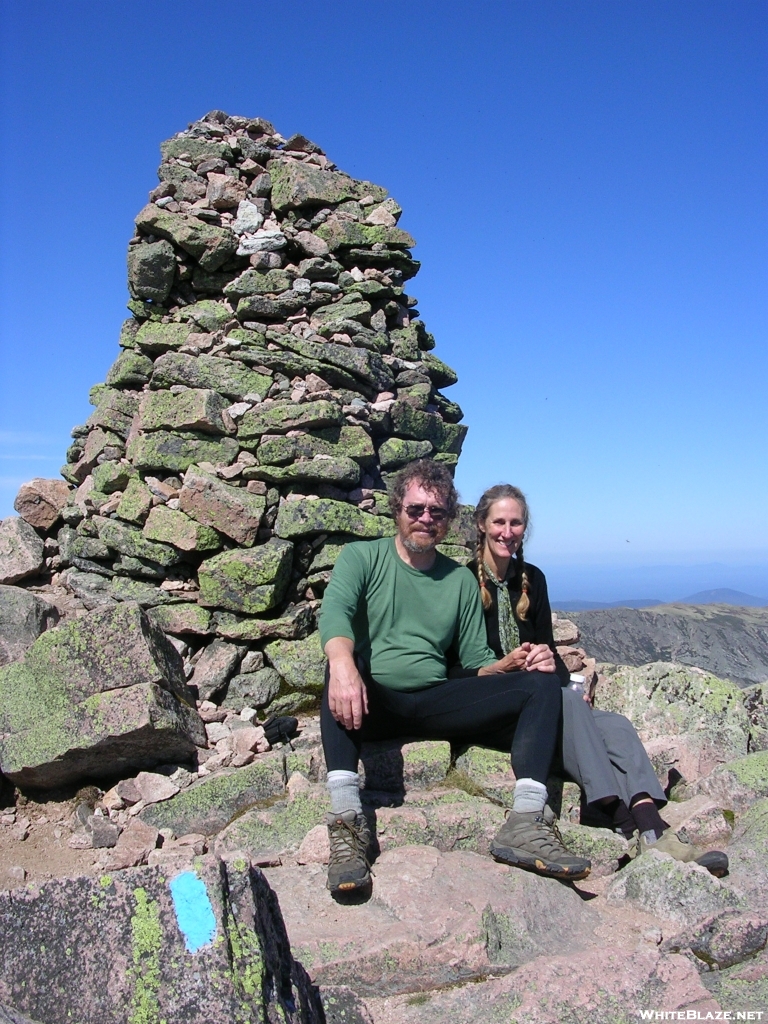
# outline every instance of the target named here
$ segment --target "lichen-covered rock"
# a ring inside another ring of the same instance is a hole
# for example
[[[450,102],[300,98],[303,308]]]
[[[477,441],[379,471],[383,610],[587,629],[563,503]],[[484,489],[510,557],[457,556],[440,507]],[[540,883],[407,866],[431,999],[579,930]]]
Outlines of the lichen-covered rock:
[[[208,462],[214,464],[228,465],[235,460],[239,447],[235,438],[223,437],[215,439],[204,433],[188,433],[183,435],[162,430],[140,435],[129,442],[127,454],[129,459],[137,469],[144,471],[163,470],[183,473],[189,466],[202,462]]]
[[[143,398],[140,405],[141,425],[144,430],[188,430],[214,434],[226,434],[231,432],[221,415],[230,404],[229,400],[212,390],[191,388],[176,394],[164,391],[155,391],[147,393]]]
[[[314,533],[345,533],[360,539],[370,539],[393,535],[396,531],[392,520],[362,511],[350,504],[330,499],[309,499],[299,502],[285,502],[280,507],[274,528],[277,537],[294,538]]]
[[[193,833],[212,835],[219,832],[244,811],[262,801],[267,801],[283,793],[284,785],[282,755],[278,752],[259,755],[257,760],[243,768],[233,769],[199,780],[167,801],[149,806],[141,812],[141,818],[158,829],[170,828],[178,835]]]
[[[310,604],[301,604],[290,608],[283,616],[267,619],[240,616],[227,612],[218,611],[214,613],[214,627],[219,636],[242,641],[256,641],[264,639],[300,639],[306,637],[315,626],[314,612]]]
[[[153,496],[150,490],[139,478],[135,477],[129,481],[123,493],[120,501],[115,511],[117,517],[133,524],[142,525],[152,507],[153,501]]]
[[[127,557],[146,560],[164,567],[171,566],[180,560],[181,556],[172,546],[147,539],[139,530],[110,519],[98,517],[95,520],[100,540],[110,549]]]
[[[353,460],[344,456],[333,458],[329,456],[319,456],[313,459],[308,459],[295,462],[287,466],[260,466],[249,470],[249,478],[267,481],[271,483],[282,484],[306,482],[323,482],[349,488],[355,487],[359,483],[361,473],[360,466]]]
[[[411,789],[422,789],[444,781],[451,765],[451,752],[450,743],[442,741],[414,741],[395,740],[364,743],[361,752],[361,773],[367,790],[398,794]]]
[[[63,480],[53,480],[36,478],[22,485],[14,501],[14,508],[29,525],[39,530],[48,530],[58,521],[62,510],[69,500],[71,492],[69,485]]]
[[[143,535],[149,540],[169,544],[183,551],[211,552],[219,549],[222,545],[221,538],[215,530],[198,522],[181,511],[159,505],[151,510],[143,528]]]
[[[610,884],[605,897],[610,902],[626,901],[657,916],[670,919],[682,925],[691,925],[702,918],[729,909],[745,909],[743,897],[695,863],[682,863],[656,851],[649,851],[628,864]]]
[[[147,767],[159,762],[190,758],[197,744],[205,744],[205,734],[186,683],[180,656],[159,630],[153,628],[137,604],[125,603],[90,614],[44,632],[21,660],[0,669],[0,769],[19,786],[47,788],[82,779],[115,774],[129,767]]]
[[[254,543],[266,504],[265,496],[251,493],[244,488],[232,486],[209,474],[204,473],[193,466],[187,470],[179,497],[180,509],[201,524],[212,528],[244,546],[249,547]]]
[[[272,203],[275,209],[280,211],[318,204],[335,204],[351,199],[360,199],[369,195],[378,200],[384,199],[387,194],[386,190],[369,182],[356,180],[343,173],[320,169],[305,163],[290,161],[273,161],[269,169],[272,180]]]
[[[128,284],[132,297],[138,299],[148,299],[161,304],[167,299],[173,285],[177,268],[174,249],[165,239],[159,241],[130,247],[128,251]]]
[[[59,613],[55,607],[36,595],[14,586],[0,586],[0,666],[8,664],[21,658],[28,647],[44,632],[58,623]]]
[[[396,469],[412,461],[428,456],[433,450],[432,444],[429,440],[413,441],[397,438],[390,438],[381,445],[378,453],[382,469]]]
[[[285,541],[273,539],[266,544],[250,549],[225,551],[202,563],[198,575],[200,587],[199,601],[202,606],[221,608],[248,614],[258,614],[272,608],[280,599],[287,583],[292,561],[293,544]]]
[[[221,706],[238,712],[247,707],[257,709],[266,708],[278,694],[281,686],[281,675],[273,668],[265,667],[252,672],[243,673],[230,678]]]
[[[324,685],[326,659],[320,645],[319,634],[315,632],[304,640],[277,640],[267,645],[264,649],[267,658],[290,688],[304,692],[321,693]]]
[[[85,1024],[149,1024],[162,1021],[208,1024],[213,1021],[239,1021],[248,1024],[279,1018],[289,1024],[317,1024],[325,1018],[305,971],[294,961],[276,899],[261,873],[236,856],[226,863],[211,855],[191,861],[170,873],[163,867],[147,867],[94,878],[55,880],[40,886],[0,894],[1,947],[4,970],[0,982],[0,999],[30,1014],[42,1024],[57,1024],[66,1019]],[[25,1020],[13,1013],[9,1021]]]
[[[170,241],[195,257],[204,270],[215,271],[237,250],[237,238],[230,230],[207,224],[196,218],[163,211],[153,204],[149,204],[139,214],[136,219],[136,226],[142,234],[152,234]]]
[[[150,621],[164,632],[176,636],[192,635],[203,636],[211,634],[211,613],[195,604],[171,603],[152,607],[147,613]]]
[[[220,639],[216,639],[206,647],[195,666],[194,672],[190,680],[190,686],[196,688],[200,700],[208,700],[222,688],[236,671],[243,654],[243,648],[239,646]]]
[[[693,928],[687,929],[663,943],[664,951],[674,953],[690,951],[696,959],[698,969],[703,972],[726,969],[751,958],[764,949],[768,940],[768,919],[756,915],[731,910],[722,912],[697,923]]]
[[[33,528],[22,518],[12,516],[0,521],[0,584],[11,584],[38,574],[43,566],[44,557],[43,542]]]
[[[604,666],[595,697],[595,706],[625,715],[633,722],[660,774],[665,776],[664,765],[672,765],[689,783],[709,774],[717,765],[748,753],[749,722],[739,687],[697,669],[675,664],[658,662],[636,668],[624,666]]]
[[[178,350],[186,342],[190,332],[189,325],[180,323],[168,323],[149,321],[140,327],[135,337],[135,343],[139,349],[150,355],[158,355],[168,351]]]
[[[107,374],[106,384],[115,388],[122,388],[141,387],[148,382],[153,370],[153,363],[150,358],[137,352],[128,350],[121,353]]]
[[[718,766],[708,775],[686,788],[686,796],[704,794],[717,801],[721,806],[732,810],[743,811],[750,807],[755,801],[768,796],[768,751],[759,751]]]
[[[298,405],[279,403],[272,405],[260,405],[246,412],[239,425],[238,438],[242,440],[260,437],[264,434],[283,433],[289,430],[300,429],[305,430],[341,424],[343,418],[341,406],[334,402],[322,400]]]
[[[162,355],[155,361],[152,374],[152,386],[154,390],[167,389],[175,385],[182,385],[193,389],[211,390],[234,400],[240,400],[246,395],[252,393],[264,397],[272,384],[271,376],[251,370],[236,361],[202,353],[196,356],[170,352]]]

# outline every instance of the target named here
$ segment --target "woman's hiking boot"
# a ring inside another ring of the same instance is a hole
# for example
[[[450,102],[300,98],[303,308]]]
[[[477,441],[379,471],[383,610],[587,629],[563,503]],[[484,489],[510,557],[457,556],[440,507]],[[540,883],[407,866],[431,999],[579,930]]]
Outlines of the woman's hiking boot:
[[[729,872],[729,860],[726,853],[719,851],[710,851],[697,856],[695,848],[688,837],[684,830],[675,833],[671,828],[665,830],[658,839],[651,841],[646,832],[641,835],[637,833],[630,842],[630,857],[638,856],[651,850],[656,850],[660,853],[666,854],[677,860],[685,863],[694,862],[704,867],[715,877],[722,877]]]
[[[330,856],[327,880],[327,888],[333,893],[348,893],[367,887],[371,883],[370,863],[368,859],[368,853],[371,841],[370,831],[367,820],[364,815],[353,810],[348,810],[338,814],[327,814],[327,824],[330,842]]]
[[[591,870],[591,862],[587,859],[572,854],[565,847],[556,824],[555,814],[546,806],[543,811],[522,813],[510,810],[505,822],[491,843],[490,852],[495,859],[507,864],[521,867],[547,876],[568,880],[577,880],[585,878]]]

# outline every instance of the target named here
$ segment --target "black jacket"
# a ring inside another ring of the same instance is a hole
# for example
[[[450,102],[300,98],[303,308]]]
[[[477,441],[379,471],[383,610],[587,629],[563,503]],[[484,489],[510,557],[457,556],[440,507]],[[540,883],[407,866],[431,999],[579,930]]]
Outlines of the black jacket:
[[[545,576],[542,571],[526,561],[525,566],[529,584],[528,593],[530,604],[525,620],[521,620],[515,615],[519,630],[521,643],[547,644],[555,654],[556,670],[562,686],[568,685],[570,673],[557,653],[553,635],[551,613]],[[492,601],[491,608],[484,612],[489,645],[499,659],[503,656],[498,627],[498,587],[489,579],[487,585]],[[510,587],[510,597],[514,613],[521,591],[516,592]],[[477,570],[476,561],[471,561],[467,567],[477,579]]]

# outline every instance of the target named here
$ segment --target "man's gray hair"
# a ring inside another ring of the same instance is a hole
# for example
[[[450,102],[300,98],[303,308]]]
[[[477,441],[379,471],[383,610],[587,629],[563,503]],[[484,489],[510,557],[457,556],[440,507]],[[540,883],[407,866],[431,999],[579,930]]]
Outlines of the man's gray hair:
[[[395,518],[402,509],[405,494],[409,486],[416,481],[423,489],[440,495],[448,514],[448,521],[454,519],[458,509],[459,495],[454,485],[450,470],[442,463],[429,459],[420,459],[407,465],[396,474],[390,488],[389,499],[390,509]]]

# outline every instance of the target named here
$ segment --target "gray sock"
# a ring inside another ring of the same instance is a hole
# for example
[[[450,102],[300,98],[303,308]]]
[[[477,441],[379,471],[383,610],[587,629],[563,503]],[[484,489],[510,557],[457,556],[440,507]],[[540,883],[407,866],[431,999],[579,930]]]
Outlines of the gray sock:
[[[359,787],[359,773],[343,770],[336,770],[328,772],[327,786],[331,801],[331,813],[340,814],[348,810],[353,810],[358,814],[362,812]]]
[[[513,810],[518,813],[538,812],[542,811],[546,802],[547,794],[546,786],[530,778],[517,779],[514,793]]]

